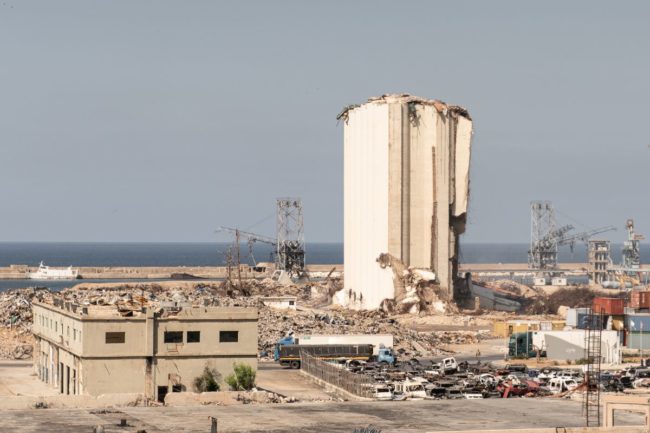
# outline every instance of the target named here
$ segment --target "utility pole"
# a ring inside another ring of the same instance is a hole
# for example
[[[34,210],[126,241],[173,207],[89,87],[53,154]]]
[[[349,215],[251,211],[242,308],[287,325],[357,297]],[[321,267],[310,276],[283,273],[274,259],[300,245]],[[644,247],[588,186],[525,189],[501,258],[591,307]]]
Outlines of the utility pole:
[[[236,238],[235,240],[236,244],[237,264],[238,282],[238,286],[241,291],[242,287],[241,268],[240,246],[240,235],[239,230],[236,230]]]

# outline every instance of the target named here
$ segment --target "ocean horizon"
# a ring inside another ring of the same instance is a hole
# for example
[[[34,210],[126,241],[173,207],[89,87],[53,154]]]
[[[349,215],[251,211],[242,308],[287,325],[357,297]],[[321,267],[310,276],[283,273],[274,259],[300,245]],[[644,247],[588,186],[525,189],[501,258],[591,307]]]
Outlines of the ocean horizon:
[[[41,261],[50,266],[96,266],[100,267],[115,266],[218,266],[226,264],[225,254],[232,243],[186,242],[0,242],[0,268],[15,264],[37,266]],[[460,263],[526,263],[529,243],[460,243]],[[306,243],[306,264],[343,264],[343,242],[328,243]],[[251,264],[272,260],[273,247],[269,244],[254,243],[251,250],[247,244],[240,244],[241,262]],[[587,262],[586,246],[578,244],[572,253],[568,248],[559,248],[559,262]],[[612,258],[615,263],[620,261],[622,244],[612,244]]]

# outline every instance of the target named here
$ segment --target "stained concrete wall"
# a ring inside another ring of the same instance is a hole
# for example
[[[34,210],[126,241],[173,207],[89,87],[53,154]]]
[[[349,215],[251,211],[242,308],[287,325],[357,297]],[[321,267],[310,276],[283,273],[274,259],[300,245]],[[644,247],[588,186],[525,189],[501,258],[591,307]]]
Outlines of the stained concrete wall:
[[[216,368],[224,377],[232,372],[234,362],[245,362],[257,368],[257,309],[242,307],[191,307],[156,311],[149,309],[144,312],[134,312],[132,317],[122,317],[113,306],[75,308],[66,304],[64,308],[54,305],[34,302],[33,307],[35,321],[33,332],[37,342],[34,361],[34,369],[41,379],[60,391],[63,382],[63,393],[98,395],[106,393],[141,393],[150,398],[157,398],[158,387],[167,386],[172,374],[187,389],[191,388],[193,379],[200,375],[206,365]],[[220,341],[220,331],[238,331],[237,342]],[[176,343],[165,343],[165,331],[180,332],[183,340]],[[107,341],[107,332],[124,332],[124,340],[116,342]],[[199,332],[199,341],[188,341],[190,331]],[[68,339],[68,323],[71,331]]]
[[[449,298],[453,296],[458,236],[464,231],[469,193],[469,171],[472,123],[465,109],[435,101],[404,95],[386,95],[349,110],[344,114],[344,245],[345,290],[337,297],[337,301],[353,308],[364,309],[377,309],[383,300],[395,298],[393,272],[388,268],[381,268],[376,261],[380,254],[387,253],[402,261],[405,265],[434,271],[443,293]]]

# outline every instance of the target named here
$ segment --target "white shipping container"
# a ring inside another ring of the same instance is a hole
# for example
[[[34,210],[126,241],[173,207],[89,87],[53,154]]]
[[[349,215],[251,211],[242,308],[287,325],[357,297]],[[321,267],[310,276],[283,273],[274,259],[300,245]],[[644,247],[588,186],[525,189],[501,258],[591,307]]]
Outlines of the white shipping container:
[[[548,359],[567,360],[576,360],[586,358],[585,349],[586,351],[587,333],[585,330],[572,330],[570,331],[541,331],[533,332],[533,346],[542,351],[546,351]],[[601,354],[605,363],[621,363],[621,347],[618,331],[609,331],[603,330],[601,334]]]
[[[392,348],[393,346],[393,335],[389,334],[351,334],[347,335],[325,334],[319,335],[303,335],[297,337],[298,343],[296,344],[305,345],[320,345],[343,344],[358,344],[360,345],[369,344],[373,345],[373,353],[377,356],[379,347]]]

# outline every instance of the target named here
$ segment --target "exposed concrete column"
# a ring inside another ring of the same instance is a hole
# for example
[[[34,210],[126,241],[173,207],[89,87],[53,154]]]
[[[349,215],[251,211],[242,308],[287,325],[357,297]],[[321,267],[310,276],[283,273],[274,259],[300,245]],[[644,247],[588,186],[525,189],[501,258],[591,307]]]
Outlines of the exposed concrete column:
[[[403,259],[402,249],[403,245],[402,230],[403,204],[402,200],[403,194],[402,188],[403,184],[402,180],[404,176],[402,172],[404,167],[402,161],[403,157],[402,150],[402,109],[401,104],[389,103],[388,114],[389,131],[388,148],[388,167],[389,171],[388,186],[388,251],[396,257]]]
[[[400,104],[401,112],[401,137],[400,141],[401,145],[401,242],[401,254],[400,258],[405,265],[410,265],[410,250],[411,204],[411,157],[409,111],[409,104]]]
[[[436,223],[437,227],[436,232],[432,235],[432,239],[436,253],[436,262],[432,264],[442,290],[447,293],[448,298],[450,298],[450,277],[451,265],[449,260],[450,256],[450,235],[451,231],[449,227],[450,201],[450,174],[449,169],[450,165],[449,138],[449,120],[447,116],[441,112],[436,115],[437,129],[436,127],[437,134],[435,156],[436,156],[435,173],[435,184],[436,188],[435,195]]]

